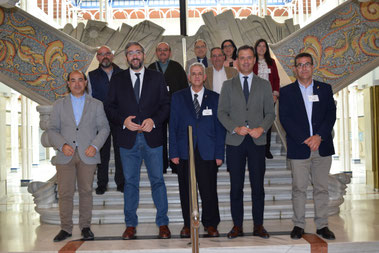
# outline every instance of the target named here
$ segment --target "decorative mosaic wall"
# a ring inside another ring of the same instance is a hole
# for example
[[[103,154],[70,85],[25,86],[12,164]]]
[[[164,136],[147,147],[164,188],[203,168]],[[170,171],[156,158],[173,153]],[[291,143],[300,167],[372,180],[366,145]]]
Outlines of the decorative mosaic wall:
[[[65,79],[70,71],[75,70],[81,70],[85,72],[94,56],[90,49],[78,41],[76,41],[63,33],[41,22],[34,17],[17,8],[6,9],[0,7],[0,77],[12,79],[19,83],[28,90],[28,94],[34,94],[33,98],[38,102],[54,101],[58,98],[66,95],[67,91]],[[12,87],[20,91],[17,87]]]
[[[294,56],[301,52],[307,52],[313,55],[316,69],[314,74],[315,78],[333,85],[334,91],[340,90],[348,84],[362,76],[379,65],[379,2],[365,2],[349,1],[340,6],[336,9],[322,17],[273,46],[272,48],[276,56],[292,80],[295,79],[292,69],[294,62]]]

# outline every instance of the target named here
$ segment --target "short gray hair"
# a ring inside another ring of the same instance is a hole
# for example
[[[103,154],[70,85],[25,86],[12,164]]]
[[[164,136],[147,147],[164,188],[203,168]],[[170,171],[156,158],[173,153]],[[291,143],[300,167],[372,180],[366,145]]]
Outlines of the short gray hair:
[[[129,48],[134,45],[134,46],[138,46],[140,47],[142,52],[144,53],[144,47],[138,42],[128,42],[126,46],[125,47],[125,56],[127,53],[128,48]]]
[[[201,67],[203,71],[203,74],[205,74],[205,67],[203,63],[197,62],[195,62],[191,64],[189,69],[189,73],[187,74],[190,74],[192,67],[197,66]]]

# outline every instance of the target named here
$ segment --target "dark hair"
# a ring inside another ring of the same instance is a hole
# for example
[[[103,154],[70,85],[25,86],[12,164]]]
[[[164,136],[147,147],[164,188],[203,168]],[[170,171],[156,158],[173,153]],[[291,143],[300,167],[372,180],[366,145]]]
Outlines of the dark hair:
[[[266,51],[264,55],[264,58],[267,64],[268,65],[272,65],[274,60],[272,58],[270,55],[269,48],[267,41],[264,39],[258,39],[260,40],[256,41],[254,48],[255,52],[257,52],[257,48],[260,43],[263,42],[265,43],[266,47]],[[256,55],[257,61],[258,59],[258,55]]]
[[[67,80],[65,81],[69,82],[70,81],[70,77],[71,73],[76,72],[80,73],[82,74],[85,81],[87,81],[87,78],[85,74],[80,70],[74,70],[70,72],[69,72],[67,76]],[[88,93],[88,82],[85,88],[85,92]],[[69,85],[67,82],[67,86],[66,86],[69,92],[71,93],[71,91],[69,87]]]
[[[212,58],[212,52],[217,49],[221,50],[224,56],[225,54],[221,48],[219,47],[214,47],[210,50],[210,54]]]
[[[253,47],[248,45],[244,45],[240,47],[239,47],[237,51],[237,57],[239,56],[239,52],[243,50],[250,50],[252,51],[254,56],[255,56],[255,52]]]
[[[224,50],[224,45],[226,42],[230,42],[232,45],[234,49],[233,51],[232,58],[234,60],[236,60],[237,56],[237,48],[235,44],[231,39],[226,39],[228,40],[224,40],[221,45],[221,49]]]
[[[144,47],[138,42],[129,42],[125,47],[125,56],[127,53],[127,51],[129,47],[134,46],[132,45],[138,46],[140,47],[142,52],[144,53]]]
[[[304,57],[307,57],[311,59],[311,63],[312,65],[314,64],[312,55],[308,53],[304,52],[301,52],[303,53],[299,53],[297,56],[296,54],[294,64],[296,67],[296,63],[297,59]]]

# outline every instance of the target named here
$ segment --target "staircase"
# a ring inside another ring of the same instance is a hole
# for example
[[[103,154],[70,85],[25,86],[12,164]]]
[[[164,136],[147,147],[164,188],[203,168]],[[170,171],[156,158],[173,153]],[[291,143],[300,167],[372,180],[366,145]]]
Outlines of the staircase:
[[[292,209],[291,194],[291,171],[287,169],[286,159],[280,139],[276,132],[272,132],[272,136],[271,151],[274,156],[273,160],[266,160],[265,189],[266,194],[265,201],[265,211],[264,215],[265,219],[274,219],[291,218],[293,213]],[[104,195],[97,195],[93,191],[93,213],[92,224],[107,224],[124,223],[123,202],[124,204],[123,194],[116,190],[116,185],[114,181],[114,161],[111,160],[108,190]],[[140,223],[155,223],[155,218],[156,210],[152,201],[150,185],[147,174],[146,169],[143,164],[141,171],[140,192],[140,204],[137,212]],[[169,206],[169,210],[168,215],[171,223],[183,223],[180,202],[177,175],[169,172],[164,175],[166,184]],[[230,205],[230,183],[229,174],[226,170],[226,165],[224,164],[219,168],[218,179],[218,191],[220,215],[222,221],[231,220]],[[41,221],[50,224],[59,224],[60,222],[57,200],[49,208],[41,207],[37,204],[36,210],[41,216]],[[244,194],[245,219],[252,219],[252,208],[250,183],[248,177],[248,171],[246,175]],[[329,213],[333,214],[339,211],[338,207],[343,201],[345,185],[341,185],[341,195],[339,200],[330,200],[330,209]],[[313,217],[314,215],[312,196],[312,187],[309,186],[307,195],[308,201],[306,207],[306,217]],[[74,201],[75,208],[73,217],[74,223],[78,223],[78,207],[79,201],[78,194],[76,191]],[[95,179],[94,184],[94,189],[97,187]]]

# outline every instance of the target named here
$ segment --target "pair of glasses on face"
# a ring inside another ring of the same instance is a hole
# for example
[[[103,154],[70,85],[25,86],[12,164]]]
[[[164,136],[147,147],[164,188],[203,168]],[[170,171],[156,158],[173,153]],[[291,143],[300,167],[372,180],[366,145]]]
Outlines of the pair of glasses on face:
[[[97,55],[102,57],[106,56],[110,56],[113,54],[110,52],[106,52],[102,53],[97,53]]]
[[[158,52],[168,52],[170,50],[166,48],[167,49],[157,49]]]
[[[300,69],[304,67],[306,68],[310,68],[313,64],[309,62],[305,63],[304,64],[302,63],[298,63],[296,66],[296,68]]]
[[[207,47],[204,45],[202,46],[195,46],[195,49],[203,49]]]
[[[130,51],[126,52],[126,55],[129,56],[134,56],[135,55],[140,56],[144,53],[143,52],[139,50],[134,50],[136,51]]]
[[[224,45],[223,48],[233,48],[233,45]]]

